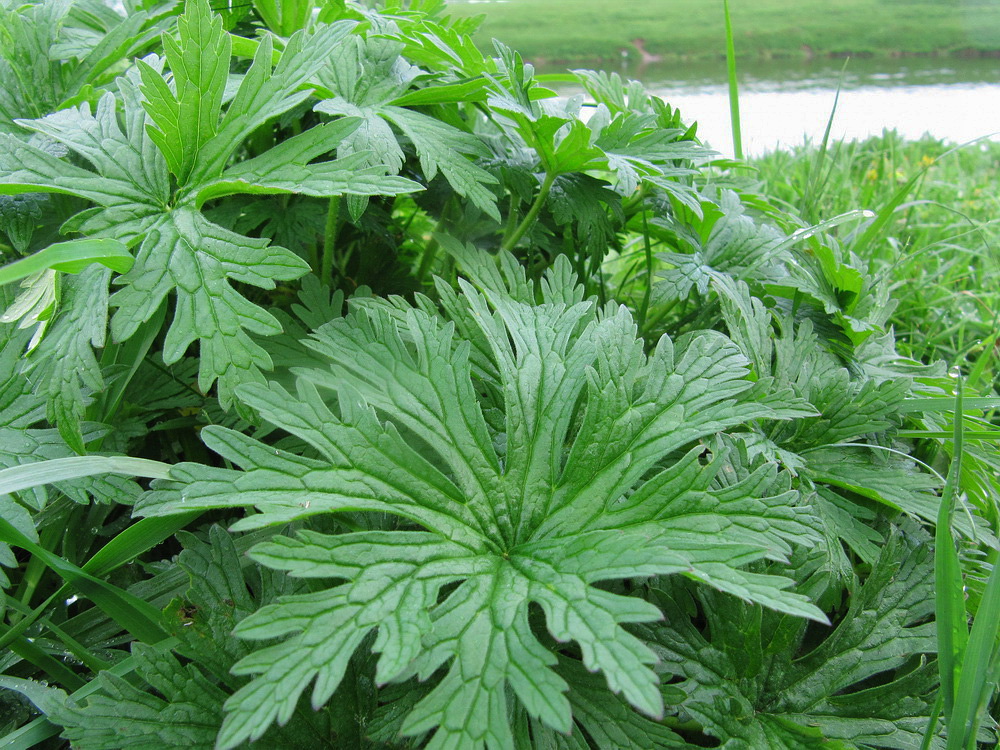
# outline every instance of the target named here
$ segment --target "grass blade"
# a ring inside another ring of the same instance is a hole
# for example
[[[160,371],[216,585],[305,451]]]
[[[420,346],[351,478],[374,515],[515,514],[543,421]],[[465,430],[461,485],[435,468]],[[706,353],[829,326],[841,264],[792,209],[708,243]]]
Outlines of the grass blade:
[[[726,51],[730,112],[734,155],[737,160],[743,160],[743,153],[741,129],[735,46],[728,0],[724,0],[724,7],[726,38]]]
[[[162,542],[187,525],[202,513],[199,510],[190,513],[167,517],[143,519],[125,529],[105,545],[89,560],[82,566],[82,570],[95,576],[104,576]],[[65,584],[12,627],[6,630],[0,629],[0,651],[6,649],[46,612],[53,602],[62,599],[71,588],[70,584]]]
[[[91,575],[75,565],[33,542],[7,521],[0,517],[0,541],[23,549],[42,561],[81,594],[88,598],[124,629],[143,642],[155,643],[166,638],[167,634],[161,626],[161,614],[155,607],[125,591]]]
[[[26,661],[45,672],[49,679],[71,689],[76,688],[84,684],[84,680],[63,663],[44,651],[37,645],[22,635],[15,638],[8,646],[9,650],[16,654]]]
[[[125,529],[106,544],[82,566],[83,570],[95,576],[105,575],[171,537],[201,515],[203,511],[193,511],[175,516],[142,519]]]
[[[946,431],[924,430],[904,430],[896,433],[898,437],[912,439],[948,439],[953,437],[953,433]],[[982,431],[970,431],[965,434],[965,440],[984,441],[995,441],[1000,440],[1000,430],[986,430]]]
[[[969,372],[968,378],[968,382],[971,388],[978,388],[983,377],[986,371],[987,366],[993,362],[995,349],[1000,334],[1000,330],[995,330],[992,334],[981,343],[982,349]],[[1000,398],[996,398],[997,406],[1000,406]]]
[[[888,224],[897,210],[901,207],[906,199],[921,181],[928,170],[929,166],[918,171],[915,175],[896,191],[886,203],[879,208],[875,217],[855,243],[857,247],[864,248],[872,246],[882,231]]]
[[[0,285],[6,284],[21,280],[35,273],[48,269],[71,273],[78,273],[93,263],[99,263],[118,273],[126,273],[135,261],[124,243],[111,239],[79,239],[54,244],[34,254],[4,266],[0,268]]]
[[[968,639],[964,662],[957,687],[953,714],[948,724],[948,750],[961,750],[966,747],[974,747],[975,738],[994,687],[988,679],[990,668],[997,656],[997,640],[1000,635],[1000,566],[994,565]]]
[[[955,420],[953,459],[941,498],[935,533],[935,609],[938,646],[938,660],[944,711],[950,728],[954,713],[957,681],[960,676],[968,639],[968,629],[960,562],[951,529],[951,524],[956,493],[960,479],[964,437],[963,420],[959,417]],[[963,408],[962,395],[963,385],[960,378],[956,384],[955,413],[960,416]]]
[[[161,479],[169,478],[170,465],[155,460],[118,456],[99,456],[90,455],[84,456],[54,459],[16,466],[0,470],[0,494],[9,494],[41,485],[107,473]]]
[[[910,398],[903,401],[899,408],[900,413],[922,412],[931,413],[955,411],[955,401],[950,398]],[[1000,397],[985,397],[981,398],[969,398],[963,399],[963,408],[970,410],[988,410],[1000,408]]]

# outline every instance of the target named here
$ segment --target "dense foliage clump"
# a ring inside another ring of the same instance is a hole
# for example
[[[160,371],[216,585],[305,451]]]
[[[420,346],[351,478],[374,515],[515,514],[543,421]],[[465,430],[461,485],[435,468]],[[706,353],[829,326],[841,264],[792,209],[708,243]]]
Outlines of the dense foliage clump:
[[[206,0],[114,10],[94,0],[48,0],[0,13],[0,252],[0,480],[1,724],[11,746],[28,747],[59,734],[75,747],[687,748],[692,747],[958,748],[992,736],[986,697],[999,674],[988,623],[1000,601],[990,566],[996,549],[998,477],[989,395],[956,407],[964,388],[942,362],[904,357],[893,338],[891,281],[862,253],[884,240],[889,221],[865,211],[803,218],[780,209],[736,164],[721,161],[669,105],[611,74],[573,73],[587,97],[555,98],[518,54],[500,44],[487,56],[469,41],[474,23],[445,16],[442,2],[256,4],[212,9]],[[988,365],[963,349],[962,361],[988,395]],[[966,738],[947,722],[972,705]],[[982,670],[961,668],[986,653]]]

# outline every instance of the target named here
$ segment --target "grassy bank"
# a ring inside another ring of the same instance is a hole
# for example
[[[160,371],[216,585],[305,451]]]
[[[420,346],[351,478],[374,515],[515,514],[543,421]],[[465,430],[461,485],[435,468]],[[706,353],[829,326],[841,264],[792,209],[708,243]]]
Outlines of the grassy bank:
[[[1000,4],[984,0],[845,0],[835,3],[813,0],[790,3],[786,0],[738,0],[731,5],[738,50],[744,56],[862,55],[913,54],[979,54],[1000,49]],[[637,59],[641,56],[633,40],[644,39],[643,47],[651,56],[695,58],[716,57],[725,50],[721,0],[634,0],[628,3],[609,3],[604,0],[511,0],[501,3],[472,3],[450,0],[450,11],[457,15],[486,15],[477,40],[484,45],[495,37],[519,50],[527,59],[556,61],[618,59],[624,53]]]

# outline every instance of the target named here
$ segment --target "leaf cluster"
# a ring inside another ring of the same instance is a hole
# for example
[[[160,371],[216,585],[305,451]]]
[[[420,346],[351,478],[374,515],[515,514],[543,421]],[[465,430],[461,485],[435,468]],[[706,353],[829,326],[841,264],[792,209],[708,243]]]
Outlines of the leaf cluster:
[[[718,159],[676,109],[615,74],[572,72],[585,96],[559,98],[503,43],[484,53],[442,2],[293,2],[110,8],[92,0],[40,0],[0,16],[0,242],[0,487],[0,700],[17,708],[5,739],[25,748],[59,733],[75,747],[586,748],[910,748],[943,746],[934,703],[939,675],[929,527],[940,519],[942,433],[955,422],[955,382],[940,364],[902,357],[889,324],[891,293],[840,232],[870,218],[857,211],[807,225]],[[993,606],[983,587],[997,546],[997,462],[986,447],[974,448],[950,488],[962,505],[953,523],[970,591],[968,602],[949,597],[956,619]],[[964,419],[992,440],[988,414]]]

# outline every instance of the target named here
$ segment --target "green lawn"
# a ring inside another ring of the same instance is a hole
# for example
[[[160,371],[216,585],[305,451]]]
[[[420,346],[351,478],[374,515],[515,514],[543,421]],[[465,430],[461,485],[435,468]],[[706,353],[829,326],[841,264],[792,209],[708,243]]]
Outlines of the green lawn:
[[[1000,3],[988,0],[732,0],[731,7],[739,54],[767,57],[773,55],[939,53],[1000,50]],[[724,53],[722,0],[631,0],[627,3],[604,0],[513,0],[473,3],[462,0],[450,0],[450,11],[457,15],[486,15],[486,19],[476,40],[487,45],[493,36],[516,48],[529,59],[555,61],[613,59],[621,57],[623,50],[638,57],[631,40],[645,38],[645,48],[654,55],[685,57],[711,57]]]

